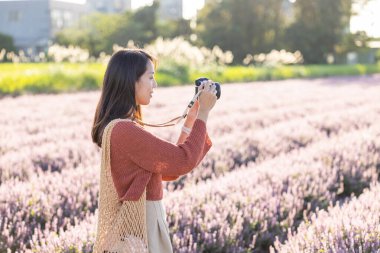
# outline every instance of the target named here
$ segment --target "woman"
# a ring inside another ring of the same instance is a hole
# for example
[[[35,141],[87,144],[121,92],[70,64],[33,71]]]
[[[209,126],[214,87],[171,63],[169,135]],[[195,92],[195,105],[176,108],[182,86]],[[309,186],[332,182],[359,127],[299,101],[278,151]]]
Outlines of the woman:
[[[112,56],[106,70],[101,96],[96,111],[92,131],[92,141],[102,148],[102,164],[100,176],[100,185],[98,226],[94,252],[142,252],[167,253],[172,252],[172,248],[165,211],[161,201],[163,197],[162,181],[174,180],[190,171],[197,166],[211,147],[212,143],[206,131],[207,118],[217,99],[215,88],[211,81],[204,81],[200,88],[203,89],[198,100],[189,112],[176,145],[170,143],[151,134],[143,128],[142,120],[141,105],[148,105],[157,84],[154,78],[155,64],[155,59],[145,51],[138,49],[120,50]]]

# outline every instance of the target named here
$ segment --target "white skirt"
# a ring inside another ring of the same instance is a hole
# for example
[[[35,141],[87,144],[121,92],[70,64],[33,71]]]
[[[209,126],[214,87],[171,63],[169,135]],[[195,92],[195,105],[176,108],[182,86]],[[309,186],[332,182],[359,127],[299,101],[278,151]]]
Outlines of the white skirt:
[[[148,238],[148,247],[150,253],[173,253],[172,245],[170,239],[169,230],[168,225],[166,219],[166,211],[161,200],[157,201],[151,201],[147,200],[146,203],[147,232]]]

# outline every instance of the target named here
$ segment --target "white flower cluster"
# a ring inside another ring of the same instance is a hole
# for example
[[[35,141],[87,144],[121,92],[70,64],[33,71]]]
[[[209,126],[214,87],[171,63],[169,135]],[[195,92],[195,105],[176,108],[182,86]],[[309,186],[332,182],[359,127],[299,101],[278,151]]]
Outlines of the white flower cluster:
[[[287,51],[283,49],[279,51],[277,50],[272,50],[270,53],[266,54],[263,53],[255,55],[248,54],[243,61],[243,63],[247,65],[253,62],[263,65],[267,66],[284,65],[295,64],[299,64],[303,63],[303,57],[300,51],[295,51],[294,53],[290,52],[287,52]]]
[[[48,50],[48,57],[52,59],[55,62],[60,62],[67,61],[72,63],[81,62],[88,62],[90,56],[88,50],[75,46],[64,47],[57,44],[53,44],[55,45],[50,46]]]
[[[32,49],[28,49],[27,51],[20,50],[17,52],[9,51],[8,53],[5,49],[1,49],[0,54],[0,62],[6,62],[4,61],[16,63],[31,62],[47,62],[45,61],[60,62],[67,61],[72,63],[81,62],[87,62],[91,60],[88,50],[75,46],[68,46],[70,47],[61,46],[57,44],[54,44],[47,49],[47,53],[43,52],[39,52],[38,54],[34,53]]]
[[[18,53],[16,53],[12,51],[7,52],[4,48],[0,50],[0,62],[2,62],[9,61],[14,63],[29,62],[44,62],[47,60],[44,52],[41,52],[35,56],[30,48],[25,53],[23,50],[19,50]]]
[[[217,65],[223,65],[231,63],[233,59],[233,54],[229,51],[222,52],[224,51],[216,45],[211,49],[204,47],[199,48],[192,45],[182,37],[177,37],[173,39],[164,39],[159,36],[153,43],[146,46],[143,48],[158,58],[160,62],[164,63],[168,62],[187,65],[194,68],[199,67]],[[60,62],[67,61],[72,63],[79,62],[99,62],[107,64],[111,56],[106,54],[105,52],[101,52],[98,58],[90,57],[88,50],[75,46],[71,46],[67,47],[56,44],[54,44],[47,49],[47,56],[43,52],[33,58],[26,56],[22,50],[17,54],[13,52],[6,52],[5,48],[0,51],[0,62],[4,61],[19,62],[38,62],[45,61]],[[125,47],[117,45],[118,44],[113,45],[113,51],[115,52],[123,48],[136,48],[135,43],[130,40]]]
[[[204,47],[199,48],[190,44],[190,43],[181,37],[177,37],[173,39],[164,39],[160,37],[151,44],[145,47],[146,50],[156,56],[159,60],[164,62],[169,61],[180,64],[185,64],[193,68],[213,65],[217,64],[219,65],[223,65],[231,63],[233,59],[233,54],[229,51],[224,52],[217,46],[215,46],[211,49]]]

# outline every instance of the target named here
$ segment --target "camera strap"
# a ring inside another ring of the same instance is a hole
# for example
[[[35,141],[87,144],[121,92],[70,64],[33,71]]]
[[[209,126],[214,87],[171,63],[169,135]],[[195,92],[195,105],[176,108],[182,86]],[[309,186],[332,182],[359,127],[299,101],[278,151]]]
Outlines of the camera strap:
[[[200,89],[197,94],[194,95],[194,96],[187,106],[182,115],[172,119],[164,123],[158,124],[156,124],[146,123],[136,118],[131,119],[134,121],[136,121],[140,124],[145,126],[156,127],[162,127],[173,126],[181,122],[182,120],[182,119],[186,118],[187,115],[190,108],[192,108],[192,107],[202,91],[201,89]]]

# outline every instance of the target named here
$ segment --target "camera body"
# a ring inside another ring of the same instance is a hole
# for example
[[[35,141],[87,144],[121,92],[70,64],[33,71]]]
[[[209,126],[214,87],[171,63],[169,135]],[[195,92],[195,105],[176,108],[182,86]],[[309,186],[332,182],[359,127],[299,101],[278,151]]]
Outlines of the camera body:
[[[195,94],[199,93],[198,92],[198,87],[201,85],[202,81],[210,80],[208,78],[202,77],[195,80]],[[215,82],[213,83],[216,87],[217,94],[216,92],[217,99],[219,99],[221,95],[221,87],[219,83]]]

